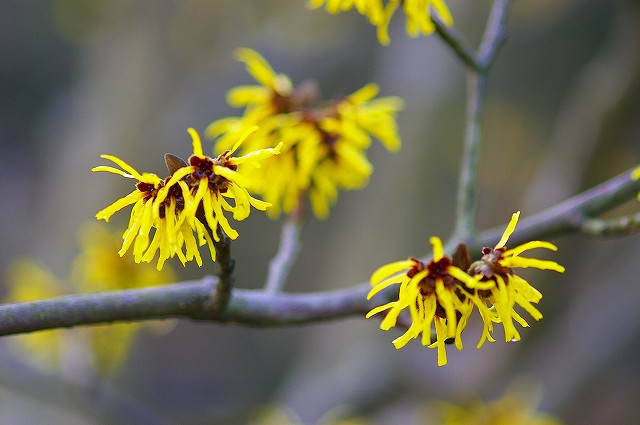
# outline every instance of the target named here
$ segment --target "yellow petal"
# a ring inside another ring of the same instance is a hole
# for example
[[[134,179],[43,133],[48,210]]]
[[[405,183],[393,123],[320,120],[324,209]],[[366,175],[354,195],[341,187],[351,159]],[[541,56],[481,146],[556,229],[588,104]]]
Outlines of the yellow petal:
[[[130,174],[135,178],[139,180],[141,176],[139,172],[138,172],[132,167],[127,163],[119,158],[116,157],[111,155],[104,154],[99,156],[101,157],[101,158],[110,160],[115,163],[119,166],[124,170]]]
[[[274,87],[274,82],[276,75],[273,69],[263,56],[254,50],[246,48],[239,48],[234,51],[236,59],[245,63],[247,71],[257,82],[267,87]]]
[[[512,217],[509,223],[500,240],[494,249],[498,249],[504,247],[508,239],[515,229],[520,215],[520,210],[512,215]]]
[[[201,139],[197,131],[193,128],[188,128],[187,130],[192,139],[193,153],[195,156],[202,157],[204,156]]]
[[[415,264],[415,260],[403,260],[390,263],[382,266],[375,271],[372,275],[370,279],[372,286],[374,286],[379,283],[383,280],[393,275],[402,271],[406,272]]]
[[[140,200],[147,196],[142,192],[135,190],[126,196],[119,199],[107,207],[95,214],[95,216],[98,220],[103,219],[108,222],[110,217],[116,212],[123,208]]]
[[[439,237],[431,237],[429,240],[432,246],[433,254],[433,261],[439,261],[443,256],[443,249],[442,242]]]

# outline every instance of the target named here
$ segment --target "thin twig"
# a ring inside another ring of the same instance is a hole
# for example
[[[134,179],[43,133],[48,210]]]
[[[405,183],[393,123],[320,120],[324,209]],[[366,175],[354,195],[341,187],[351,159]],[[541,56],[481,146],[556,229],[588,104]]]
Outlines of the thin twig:
[[[505,22],[508,10],[511,0],[496,0],[493,5],[481,43],[477,53],[454,28],[447,26],[436,16],[432,16],[432,20],[435,26],[435,31],[440,37],[452,50],[465,65],[468,69],[485,75],[492,64],[499,49],[506,39]]]
[[[456,219],[454,229],[454,234],[457,238],[462,239],[473,237],[476,231],[475,226],[475,216],[477,208],[477,186],[478,160],[481,138],[481,118],[484,106],[487,74],[496,57],[498,51],[505,39],[505,24],[509,0],[496,0],[493,5],[477,55],[473,55],[474,60],[471,66],[465,57],[470,57],[468,52],[461,56],[460,51],[461,43],[451,38],[444,38],[448,45],[467,63],[467,100],[465,126],[465,132],[457,196]]]
[[[295,215],[288,218],[283,225],[280,242],[277,254],[270,261],[268,273],[264,290],[268,293],[273,293],[281,291],[285,283],[291,269],[300,250],[300,235],[303,225],[301,216]]]
[[[504,43],[506,39],[506,19],[511,0],[496,0],[493,5],[483,37],[478,51],[477,58],[479,68],[479,72],[486,74],[493,63],[500,48]]]
[[[432,19],[435,26],[435,31],[469,69],[473,69],[477,71],[481,70],[480,62],[477,59],[475,51],[454,28],[447,26],[436,16],[432,14]]]
[[[572,197],[554,206],[519,221],[516,230],[509,240],[512,245],[538,239],[545,239],[565,234],[579,232],[585,217],[596,217],[614,208],[635,197],[640,190],[640,180],[631,180],[631,170],[628,170],[601,184]],[[477,237],[466,240],[468,246],[480,247],[494,245],[500,238],[505,229],[503,225],[480,233]],[[451,240],[447,247],[451,251],[460,241]],[[470,248],[473,255],[474,250]]]
[[[640,231],[640,213],[633,214],[606,220],[594,218],[589,219],[585,218],[579,225],[579,229],[581,233],[593,236],[622,236],[632,234]]]
[[[475,232],[475,215],[477,207],[477,183],[478,161],[481,137],[481,117],[484,104],[484,97],[486,82],[486,77],[474,71],[469,71],[467,75],[467,90],[468,94],[466,116],[466,126],[457,195],[457,202],[456,219],[454,229],[454,234],[461,238],[473,236]]]

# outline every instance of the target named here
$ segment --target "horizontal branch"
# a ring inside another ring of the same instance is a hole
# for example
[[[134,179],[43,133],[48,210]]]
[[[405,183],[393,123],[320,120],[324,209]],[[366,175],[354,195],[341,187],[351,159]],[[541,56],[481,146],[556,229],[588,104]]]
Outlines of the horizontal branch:
[[[0,305],[0,336],[24,333],[48,329],[117,322],[126,322],[173,318],[186,318],[199,321],[210,321],[260,327],[294,325],[320,322],[354,316],[362,316],[372,308],[383,303],[393,295],[389,290],[377,295],[373,301],[365,300],[370,287],[367,282],[342,290],[311,293],[269,293],[262,290],[232,289],[225,311],[221,313],[218,308],[216,288],[218,281],[217,277],[206,277],[200,280],[187,281],[176,284],[149,288],[90,294],[70,295],[53,299],[30,302]],[[514,244],[574,232],[580,232],[586,217],[595,217],[634,197],[640,189],[640,180],[633,182],[628,171],[612,179],[539,213],[522,220],[509,241]],[[504,230],[504,225],[481,233],[478,237],[465,240],[471,253],[479,252],[482,246],[495,245]],[[450,253],[460,240],[451,240],[446,250]]]
[[[545,239],[565,234],[581,232],[585,217],[590,218],[596,217],[622,204],[635,197],[640,190],[640,180],[635,181],[631,179],[631,170],[628,170],[609,180],[538,213],[525,218],[519,221],[516,230],[510,239],[510,244],[517,244],[538,239]],[[481,233],[478,238],[465,241],[472,252],[482,247],[495,244],[500,238],[504,230],[504,226],[500,226]],[[459,241],[451,241],[449,246],[452,250]]]
[[[201,280],[187,281],[172,285],[90,294],[70,295],[46,300],[0,305],[0,336],[24,333],[40,330],[117,322],[126,322],[173,318],[186,318],[194,320],[234,323],[253,326],[276,326],[300,324],[340,318],[351,315],[363,315],[375,305],[365,300],[369,286],[364,284],[353,288],[330,292],[299,294],[272,293],[256,290],[233,290],[224,314],[220,315],[215,307],[217,277],[206,277]]]

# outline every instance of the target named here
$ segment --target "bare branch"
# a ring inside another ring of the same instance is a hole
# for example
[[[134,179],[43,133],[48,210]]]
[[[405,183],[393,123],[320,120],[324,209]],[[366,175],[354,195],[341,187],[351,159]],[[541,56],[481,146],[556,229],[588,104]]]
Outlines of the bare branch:
[[[265,291],[269,293],[273,293],[281,291],[298,254],[300,250],[300,235],[303,225],[302,217],[297,214],[288,218],[283,226],[278,251],[269,264],[269,269],[265,285]]]

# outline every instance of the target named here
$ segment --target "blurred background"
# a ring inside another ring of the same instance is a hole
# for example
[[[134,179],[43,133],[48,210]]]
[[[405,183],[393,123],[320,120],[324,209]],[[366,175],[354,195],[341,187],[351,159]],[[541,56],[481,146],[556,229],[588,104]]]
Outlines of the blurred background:
[[[121,157],[138,169],[165,175],[162,154],[190,155],[189,126],[202,132],[213,119],[242,113],[227,106],[224,93],[233,86],[254,83],[231,53],[239,46],[259,50],[278,72],[287,73],[294,82],[315,78],[325,97],[350,93],[370,82],[379,83],[382,95],[400,95],[407,103],[398,120],[404,147],[395,155],[375,144],[369,154],[376,169],[366,190],[343,193],[327,221],[310,220],[303,236],[303,249],[285,289],[293,292],[347,287],[367,280],[374,268],[391,261],[427,253],[429,235],[450,236],[463,133],[465,70],[437,36],[409,39],[404,32],[405,17],[398,12],[390,27],[391,45],[379,46],[374,29],[356,12],[333,16],[321,10],[308,11],[303,0],[81,1],[0,1],[0,236],[0,269],[6,294],[6,270],[16,257],[33,256],[62,280],[78,252],[78,228],[100,209],[132,190],[129,183],[116,176],[90,173],[104,152]],[[525,375],[542,389],[541,409],[571,424],[627,424],[640,422],[640,288],[636,267],[640,252],[640,237],[599,239],[564,235],[553,258],[568,268],[566,274],[532,273],[526,276],[544,295],[539,308],[546,318],[524,331],[521,343],[497,342],[476,350],[478,322],[465,332],[465,351],[448,350],[449,365],[436,367],[436,351],[421,347],[417,341],[396,352],[391,342],[397,331],[381,332],[376,321],[354,318],[326,324],[263,330],[180,321],[160,332],[143,332],[131,343],[127,357],[115,372],[89,378],[71,368],[44,371],[29,364],[12,349],[16,336],[0,339],[0,424],[245,424],[263,405],[285,406],[311,425],[330,410],[343,405],[377,424],[420,424],[429,423],[430,401],[462,402],[478,397],[489,400],[499,397],[512,382]],[[518,209],[524,218],[640,163],[640,4],[630,0],[544,0],[514,3],[509,20],[509,38],[490,74],[480,167],[479,228],[501,225]],[[261,288],[269,260],[276,251],[282,219],[273,221],[259,213],[236,226],[241,236],[233,245],[239,288]],[[458,31],[477,45],[490,7],[490,1],[449,0]],[[175,263],[180,278],[196,278],[214,271],[212,264],[184,269]],[[640,210],[636,201],[612,211],[612,216]],[[129,215],[120,212],[110,230],[121,230]]]

